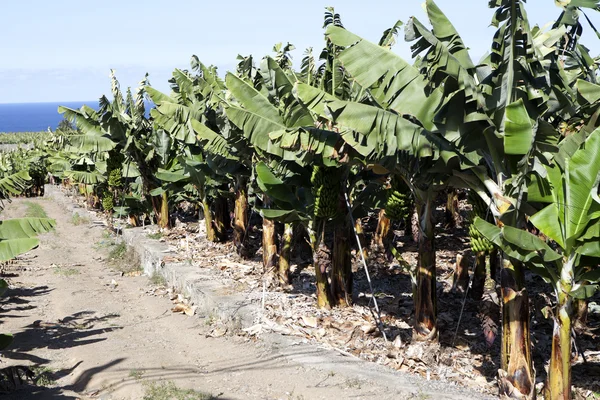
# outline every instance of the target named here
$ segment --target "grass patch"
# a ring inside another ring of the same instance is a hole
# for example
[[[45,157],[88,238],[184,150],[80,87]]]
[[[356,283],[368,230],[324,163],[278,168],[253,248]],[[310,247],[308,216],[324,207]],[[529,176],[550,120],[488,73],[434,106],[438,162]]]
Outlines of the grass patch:
[[[127,246],[124,242],[120,242],[113,247],[109,254],[109,258],[112,259],[119,259],[124,257],[127,251]]]
[[[154,232],[156,233],[151,233],[147,234],[147,236],[150,240],[151,239],[157,240],[162,238],[163,236],[164,235],[160,232]]]
[[[35,376],[34,381],[37,386],[41,386],[48,387],[53,386],[57,383],[53,378],[54,371],[48,367],[42,366],[34,366],[30,368],[32,372],[34,372]]]
[[[169,381],[170,382],[154,382],[145,384],[145,392],[143,400],[215,400],[219,397],[211,394],[201,392],[191,389],[182,389],[177,387],[174,383]]]
[[[26,217],[37,218],[48,218],[48,216],[42,206],[36,203],[29,201],[24,202],[24,203],[26,207],[25,215]]]
[[[133,369],[129,371],[129,377],[130,377],[136,380],[140,380],[144,374],[146,372],[142,370]]]
[[[139,258],[133,249],[128,246],[122,241],[112,247],[108,257],[109,262],[109,266],[122,273],[127,274],[141,270],[141,264]]]
[[[65,276],[65,277],[77,275],[80,273],[78,269],[74,268],[69,268],[58,265],[54,269],[54,273],[57,275]]]
[[[162,286],[167,286],[167,282],[165,278],[161,274],[154,272],[152,276],[150,277],[150,281],[153,285]]]
[[[115,245],[116,244],[115,239],[112,233],[108,230],[104,230],[102,234],[102,239],[98,241],[94,244],[94,248],[97,250],[103,248],[107,248]]]
[[[76,226],[84,224],[88,224],[91,222],[89,218],[85,217],[83,217],[77,213],[73,213],[75,214],[72,214],[71,223]]]

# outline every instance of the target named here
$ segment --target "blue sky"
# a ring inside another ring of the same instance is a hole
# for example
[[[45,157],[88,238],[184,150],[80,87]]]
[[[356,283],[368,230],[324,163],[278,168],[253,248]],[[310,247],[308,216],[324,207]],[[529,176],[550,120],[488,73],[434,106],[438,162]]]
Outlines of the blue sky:
[[[219,1],[185,0],[170,2],[163,0],[104,0],[100,2],[31,0],[4,2],[0,16],[0,35],[3,39],[0,48],[0,103],[94,100],[110,90],[109,69],[114,68],[123,87],[136,86],[146,72],[150,73],[150,83],[161,90],[168,91],[168,79],[174,68],[188,68],[191,55],[196,54],[203,63],[217,65],[221,73],[234,68],[236,56],[252,54],[258,59],[270,52],[276,42],[291,42],[296,46],[295,61],[299,62],[306,47],[314,47],[317,54],[323,44],[322,24],[324,7],[334,5],[346,28],[372,41],[377,41],[383,31],[398,20],[407,21],[412,15],[426,22],[421,0],[371,1],[343,0],[306,0],[302,2],[289,2],[268,0],[246,1],[223,0]],[[455,25],[470,48],[472,57],[477,60],[488,50],[494,30],[489,25],[492,15],[487,0],[437,0],[438,5]],[[561,10],[554,5],[554,0],[528,0],[527,10],[532,24],[544,25],[558,16]],[[583,41],[596,55],[600,49],[599,41],[588,27]],[[409,45],[401,37],[394,50],[406,58],[410,58]],[[599,27],[600,15],[591,11],[587,13]]]

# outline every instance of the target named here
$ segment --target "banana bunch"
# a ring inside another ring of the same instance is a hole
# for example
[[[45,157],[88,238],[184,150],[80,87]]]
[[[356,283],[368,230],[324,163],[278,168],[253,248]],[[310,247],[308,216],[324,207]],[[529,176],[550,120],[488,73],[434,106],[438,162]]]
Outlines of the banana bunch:
[[[341,188],[341,176],[339,168],[315,166],[311,175],[312,192],[315,200],[314,209],[315,216],[319,218],[335,218],[339,212],[339,195]]]
[[[120,168],[114,168],[116,169],[112,169],[109,173],[107,182],[108,186],[112,188],[116,188],[121,187],[122,181],[122,169]]]
[[[106,191],[102,199],[102,208],[106,211],[112,211],[114,206],[113,198],[111,193],[107,191]]]
[[[480,233],[472,223],[469,227],[470,244],[471,248],[474,253],[484,252],[488,253],[492,251],[494,247],[492,243],[480,234]]]
[[[386,215],[393,221],[401,221],[406,219],[411,213],[413,206],[413,200],[408,187],[404,181],[399,177],[393,176],[391,182],[391,186],[388,192],[385,208]]]
[[[487,206],[479,196],[475,192],[471,190],[468,195],[468,200],[472,207],[469,217],[470,224],[469,229],[470,244],[471,248],[474,253],[484,252],[489,253],[494,249],[494,245],[479,232],[472,223],[476,216],[485,219],[489,215]]]

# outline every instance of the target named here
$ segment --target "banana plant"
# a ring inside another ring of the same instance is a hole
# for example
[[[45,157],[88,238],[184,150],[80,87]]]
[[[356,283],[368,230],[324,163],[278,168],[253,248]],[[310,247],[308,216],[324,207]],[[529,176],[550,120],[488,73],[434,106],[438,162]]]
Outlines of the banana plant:
[[[307,107],[321,117],[331,119],[339,127],[343,128],[340,134],[348,147],[353,149],[364,162],[379,166],[401,177],[413,191],[420,213],[420,238],[419,266],[416,270],[415,305],[416,309],[415,338],[427,340],[437,338],[436,320],[434,236],[432,216],[433,202],[436,190],[444,187],[441,164],[452,159],[456,153],[447,149],[447,140],[436,136],[429,130],[434,128],[433,120],[443,95],[439,88],[429,88],[426,80],[417,69],[389,50],[389,32],[382,41],[382,46],[370,42],[338,26],[328,26],[326,33],[328,39],[339,48],[337,56],[352,82],[369,95],[359,101],[343,101],[310,85],[297,84],[296,94]],[[407,158],[415,161],[406,165]],[[397,28],[398,23],[390,32]]]
[[[492,24],[497,27],[491,54],[477,66],[470,60],[467,49],[456,30],[433,1],[427,0],[426,11],[433,27],[431,31],[414,18],[406,25],[409,38],[415,41],[413,55],[421,55],[421,65],[431,88],[443,88],[444,98],[433,121],[441,134],[461,150],[467,162],[461,163],[461,172],[455,172],[455,176],[479,195],[486,204],[497,223],[517,228],[525,225],[525,215],[533,210],[527,200],[527,182],[539,175],[557,150],[559,122],[572,118],[577,112],[577,103],[572,81],[557,57],[560,40],[568,33],[563,24],[547,31],[530,27],[522,0],[500,0],[490,2],[490,7],[495,8]],[[527,293],[524,289],[523,269],[518,264],[508,262],[501,274],[503,309],[502,361],[500,372],[500,394],[518,393],[528,399],[535,396],[535,380],[531,357]]]
[[[232,74],[226,75],[226,84],[232,96],[225,105],[225,110],[228,117],[234,124],[244,131],[244,135],[253,147],[259,158],[266,162],[295,163],[308,171],[310,163],[316,161],[323,166],[324,154],[332,156],[335,152],[331,139],[335,137],[335,133],[315,128],[315,120],[307,108],[297,101],[292,92],[297,79],[294,74],[281,68],[276,59],[265,57],[261,63],[261,68],[253,74],[252,80]],[[330,258],[321,260],[317,255],[333,253],[315,250],[320,246],[319,238],[323,237],[324,224],[320,223],[317,228],[317,224],[310,224],[310,231],[319,229],[319,233],[312,234],[312,241],[317,279],[317,301],[320,307],[330,307],[333,303],[332,297],[325,271],[331,263]],[[263,220],[267,225],[262,238],[272,232],[269,212],[263,211]],[[272,240],[266,240],[262,251],[277,249]],[[267,255],[264,260],[269,264],[275,264],[275,256]],[[337,195],[333,193],[333,198],[329,198],[337,208]],[[338,164],[334,159],[327,162],[332,166]],[[272,270],[275,265],[266,265],[265,270]],[[341,181],[336,182],[341,185]]]
[[[551,203],[530,217],[530,222],[548,239],[549,243],[526,231],[509,226],[498,227],[476,218],[475,225],[482,234],[505,252],[508,257],[524,264],[553,286],[556,303],[552,341],[552,350],[545,392],[548,399],[571,399],[571,322],[573,315],[573,300],[591,297],[594,293],[600,281],[600,201],[599,193],[600,173],[600,129],[596,129],[570,159],[566,158],[552,166],[546,166],[547,178],[544,196],[530,196],[537,201]],[[538,194],[544,192],[537,189]]]
[[[211,175],[211,180],[195,181],[203,186],[208,181],[213,186],[216,181],[221,181],[221,186],[226,187],[232,182],[235,190],[234,229],[234,244],[239,254],[245,257],[249,256],[246,241],[246,232],[248,217],[247,184],[251,162],[251,149],[245,144],[242,135],[226,118],[220,104],[224,95],[225,86],[212,69],[204,66],[197,58],[192,57],[192,68],[199,72],[194,76],[189,72],[176,69],[171,80],[172,91],[170,95],[164,94],[149,86],[147,91],[157,108],[151,111],[155,124],[168,132],[178,146],[178,154],[184,158],[192,161],[198,167],[205,165],[212,166],[197,171],[198,174]],[[214,191],[198,186],[204,207],[208,236],[216,240],[226,240],[226,225],[218,216],[225,217],[229,213],[222,208],[228,204],[222,195],[228,191]],[[209,193],[214,195],[214,216],[210,208]],[[188,162],[188,169],[193,167]]]

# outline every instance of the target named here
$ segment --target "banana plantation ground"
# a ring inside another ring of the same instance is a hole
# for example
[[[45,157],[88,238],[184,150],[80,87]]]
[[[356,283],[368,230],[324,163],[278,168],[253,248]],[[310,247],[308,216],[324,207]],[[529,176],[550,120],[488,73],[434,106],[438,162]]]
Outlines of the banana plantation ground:
[[[169,398],[202,399],[308,399],[357,398],[397,399],[402,398],[484,398],[485,394],[450,388],[446,384],[402,375],[381,374],[375,366],[363,365],[341,372],[345,356],[336,364],[323,363],[316,355],[324,351],[316,347],[303,347],[308,342],[315,343],[311,327],[313,318],[302,316],[299,322],[306,330],[302,338],[281,349],[279,341],[248,331],[225,332],[207,315],[189,316],[171,311],[174,307],[183,306],[176,294],[164,287],[160,279],[141,276],[134,259],[118,246],[103,224],[74,217],[49,198],[24,199],[17,198],[2,213],[2,219],[27,216],[42,209],[48,217],[56,219],[56,230],[43,236],[39,247],[4,267],[3,272],[11,287],[1,304],[2,329],[16,335],[13,344],[3,354],[1,365],[4,374],[25,374],[9,367],[28,366],[36,375],[37,387],[19,379],[3,379],[15,385],[2,388],[10,392],[2,398],[13,399],[165,399]],[[365,341],[376,336],[371,328],[359,333]],[[329,317],[332,324],[343,323],[332,313]],[[477,379],[485,389],[487,379]],[[361,327],[368,323],[369,317],[365,316]],[[276,307],[277,300],[268,307]]]
[[[43,236],[41,246],[3,268],[12,288],[1,304],[3,329],[16,334],[12,347],[3,353],[2,367],[29,366],[36,375],[38,388],[17,379],[7,398],[151,399],[186,398],[259,399],[372,398],[485,398],[498,393],[495,378],[498,362],[498,340],[494,340],[498,322],[497,299],[485,296],[479,303],[451,289],[453,255],[465,249],[460,229],[442,230],[438,236],[439,294],[439,324],[445,328],[438,344],[411,343],[412,302],[409,277],[402,268],[379,255],[368,259],[389,342],[383,341],[367,306],[369,294],[362,270],[355,264],[357,301],[351,309],[315,310],[314,275],[302,262],[304,254],[295,254],[289,291],[263,290],[259,250],[255,260],[240,260],[231,245],[207,242],[201,225],[191,221],[158,235],[154,227],[148,227],[149,237],[169,243],[179,257],[215,271],[229,284],[254,304],[264,302],[264,312],[255,317],[255,324],[244,329],[224,325],[212,315],[184,315],[193,307],[159,278],[142,276],[136,258],[115,243],[114,237],[101,222],[74,217],[50,198],[15,199],[3,213],[3,218],[26,217],[41,206],[46,215],[57,220],[56,231]],[[596,299],[590,300],[587,328],[578,328],[574,383],[579,398],[595,398],[599,390],[595,377],[599,375],[597,333],[600,317]],[[550,349],[551,321],[544,316],[549,304],[542,281],[533,279],[532,306],[534,361],[539,372]],[[396,239],[402,243],[407,261],[416,255],[416,247],[400,230]],[[326,349],[340,352],[339,360],[325,362],[316,355]],[[374,363],[358,365],[354,370],[340,367],[360,357]],[[293,340],[273,340],[273,332]],[[412,373],[408,376],[389,374],[396,370]],[[384,364],[390,372],[382,372],[376,364]]]

